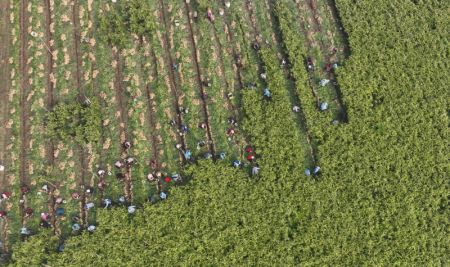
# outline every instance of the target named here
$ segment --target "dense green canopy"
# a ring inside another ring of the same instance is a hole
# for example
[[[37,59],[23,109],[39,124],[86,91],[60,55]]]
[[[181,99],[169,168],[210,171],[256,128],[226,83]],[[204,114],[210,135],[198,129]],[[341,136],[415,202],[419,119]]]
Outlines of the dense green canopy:
[[[205,266],[268,265],[358,266],[362,265],[443,266],[449,263],[449,156],[449,108],[448,37],[448,2],[444,1],[396,1],[359,1],[341,0],[337,3],[350,38],[352,56],[337,73],[348,111],[349,123],[324,127],[327,122],[318,112],[306,111],[312,129],[312,133],[319,146],[319,157],[323,173],[315,179],[303,175],[302,150],[290,111],[289,101],[282,84],[280,69],[269,64],[276,58],[272,50],[263,50],[260,55],[267,67],[272,100],[267,102],[257,91],[243,91],[243,107],[246,117],[243,127],[256,145],[261,171],[259,177],[250,177],[243,171],[205,161],[186,169],[186,174],[192,178],[188,185],[172,189],[167,200],[154,205],[147,205],[131,217],[122,209],[100,212],[98,216],[98,230],[93,234],[85,234],[67,239],[64,253],[43,254],[42,246],[32,245],[42,241],[42,237],[32,238],[24,245],[14,248],[13,261],[22,266],[30,260],[42,259],[51,266],[126,266],[174,265]],[[297,77],[305,77],[304,68],[296,67],[300,63],[291,58]],[[300,92],[305,81],[296,81]],[[305,101],[303,108],[311,106]]]

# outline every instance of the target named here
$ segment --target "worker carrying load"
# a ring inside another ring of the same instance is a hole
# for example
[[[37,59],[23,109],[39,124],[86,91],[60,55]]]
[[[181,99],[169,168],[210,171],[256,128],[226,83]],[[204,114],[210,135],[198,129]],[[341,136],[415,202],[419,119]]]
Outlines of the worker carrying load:
[[[1,194],[1,198],[2,200],[9,199],[11,196],[11,192],[6,191]]]
[[[127,209],[128,213],[131,214],[135,213],[136,209],[136,206],[132,205],[133,206],[129,206]]]
[[[87,228],[88,231],[92,233],[93,232],[95,231],[96,227],[93,225],[89,225]]]
[[[161,192],[160,194],[160,198],[161,200],[165,200],[167,198],[167,194],[165,192]]]
[[[272,97],[271,96],[271,94],[268,88],[265,88],[264,91],[264,96],[268,98]]]
[[[320,110],[323,111],[327,110],[328,108],[328,103],[326,102],[322,102],[320,105]]]
[[[214,20],[214,14],[213,16],[212,11],[210,7],[209,9],[208,7],[206,16],[210,22],[213,22]]]
[[[262,80],[266,80],[267,76],[267,74],[265,73],[261,73],[260,76]]]
[[[294,106],[293,109],[294,112],[298,113],[300,111],[300,107],[298,106]]]

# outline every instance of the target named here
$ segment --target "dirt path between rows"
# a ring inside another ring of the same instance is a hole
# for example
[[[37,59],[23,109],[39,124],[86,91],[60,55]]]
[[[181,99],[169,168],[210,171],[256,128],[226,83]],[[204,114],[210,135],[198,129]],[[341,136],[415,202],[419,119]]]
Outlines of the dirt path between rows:
[[[159,140],[158,139],[158,135],[154,132],[157,131],[156,104],[154,99],[155,95],[149,83],[146,82],[142,84],[145,88],[145,92],[147,100],[147,109],[148,114],[147,119],[152,130],[150,139],[152,143],[151,144],[152,149],[151,150],[152,155],[151,162],[154,162],[154,164],[150,164],[151,169],[158,170],[161,166],[159,158],[160,149],[161,149]],[[142,72],[145,69],[144,62],[150,59],[152,69],[149,75],[153,81],[158,75],[156,54],[151,49],[149,57],[144,55],[141,59],[140,63]],[[140,47],[144,47],[144,42],[141,37],[140,43]]]
[[[204,120],[206,124],[206,130],[208,139],[208,143],[210,152],[215,160],[216,156],[216,150],[214,142],[212,135],[211,127],[209,119],[210,116],[208,107],[205,96],[206,96],[205,91],[202,80],[202,74],[201,69],[199,63],[199,57],[198,48],[196,43],[195,36],[192,24],[192,12],[189,4],[185,2],[185,8],[188,24],[189,33],[191,46],[190,46],[195,69],[197,81],[199,88],[201,97],[204,116]]]
[[[179,93],[175,75],[173,68],[174,64],[174,61],[170,52],[170,48],[171,49],[168,35],[169,29],[169,25],[166,16],[166,8],[163,0],[159,0],[160,8],[159,17],[160,21],[164,26],[165,30],[162,36],[162,40],[161,40],[163,48],[165,52],[164,60],[167,64],[168,74],[169,74],[170,90],[171,95],[172,93],[173,102],[173,106],[175,110],[178,128],[180,130],[183,123],[181,112],[179,112],[180,108],[179,103]],[[181,142],[182,150],[185,151],[187,147],[184,135],[179,135],[179,141]],[[180,150],[181,159],[184,166],[185,159]]]
[[[85,96],[84,89],[81,83],[82,79],[82,72],[81,74],[82,63],[80,49],[79,45],[81,40],[80,35],[79,8],[78,0],[74,0],[72,10],[73,36],[74,52],[76,63],[76,72],[75,79],[76,85],[78,92],[78,100],[83,101]],[[76,144],[77,151],[79,156],[79,161],[78,165],[81,169],[78,175],[77,179],[78,187],[82,190],[81,194],[80,206],[79,206],[81,221],[83,226],[86,226],[87,222],[87,210],[85,209],[86,199],[85,185],[87,165],[86,162],[86,156],[87,154],[83,146],[84,145]]]
[[[5,171],[0,172],[0,187],[6,190],[10,188],[10,185],[8,179],[6,179],[10,161],[6,150],[11,132],[9,128],[6,127],[9,119],[9,96],[11,87],[10,74],[11,70],[9,62],[11,40],[10,23],[10,8],[9,1],[0,1],[0,79],[0,165],[5,166]],[[0,248],[0,252],[7,254],[8,250],[7,242],[8,238],[8,221],[3,219],[0,223],[0,240],[3,244]],[[6,210],[6,203],[2,202],[0,206],[0,210]]]
[[[46,108],[48,111],[52,110],[55,102],[54,81],[54,71],[53,66],[54,62],[53,57],[54,47],[52,43],[54,37],[51,31],[52,19],[52,14],[50,0],[44,0],[45,30],[45,39],[46,53],[47,59],[45,64],[46,82]],[[57,208],[55,192],[58,188],[51,186],[50,195],[48,202],[48,207],[54,234],[60,235],[61,232],[59,228],[55,214],[56,208]],[[53,169],[55,160],[54,154],[55,150],[55,145],[52,139],[46,142],[46,154],[47,162],[49,169]]]
[[[28,69],[28,43],[29,35],[27,31],[28,27],[28,13],[27,9],[28,5],[28,0],[22,0],[20,8],[20,65],[20,72],[21,76],[20,83],[20,119],[21,117],[20,126],[20,168],[19,173],[21,185],[29,185],[28,168],[28,161],[27,157],[29,146],[29,139],[28,134],[30,130],[29,127],[29,104],[27,99],[30,92]],[[20,204],[20,211],[22,215],[21,220],[22,225],[25,223],[24,212],[26,205],[26,196],[21,193],[20,198],[22,200]]]

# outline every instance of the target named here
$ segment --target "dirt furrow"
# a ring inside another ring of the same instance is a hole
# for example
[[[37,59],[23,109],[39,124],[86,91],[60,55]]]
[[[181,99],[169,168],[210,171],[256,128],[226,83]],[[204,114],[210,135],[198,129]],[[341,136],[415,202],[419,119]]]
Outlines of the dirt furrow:
[[[156,104],[154,100],[155,95],[153,92],[151,87],[149,83],[146,82],[144,83],[146,96],[148,104],[147,103],[148,113],[148,120],[152,129],[151,140],[152,144],[152,157],[151,162],[153,162],[150,167],[155,169],[159,169],[160,167],[159,152],[160,154],[160,143],[157,135],[155,132],[157,129],[157,120],[155,112],[156,110]],[[151,79],[155,79],[158,74],[157,65],[157,61],[156,56],[152,48],[149,56],[144,56],[141,61],[141,69],[144,69],[144,63],[150,56],[150,61],[152,64]],[[143,42],[141,38],[141,47]]]
[[[116,61],[115,72],[114,87],[115,89],[116,99],[118,102],[118,112],[120,113],[118,117],[119,121],[120,137],[120,143],[122,148],[121,158],[128,158],[128,150],[123,147],[124,142],[128,141],[131,142],[131,137],[128,132],[128,114],[126,108],[125,98],[123,86],[122,60],[120,53],[120,50],[113,48],[112,52],[115,63]],[[132,191],[132,184],[131,171],[129,167],[126,167],[126,171],[124,175],[124,192],[127,202],[131,203],[133,198]]]
[[[45,66],[46,76],[46,109],[49,111],[53,109],[54,103],[55,94],[54,89],[53,74],[54,76],[53,63],[54,65],[53,54],[54,48],[52,44],[53,36],[51,32],[51,23],[52,25],[50,0],[45,0],[44,3],[45,27],[45,40],[46,46],[50,51],[46,51],[47,59]],[[54,233],[56,234],[60,233],[59,225],[57,223],[55,214],[56,208],[56,199],[54,195],[57,188],[52,186],[50,193],[49,204],[49,212]],[[53,140],[49,140],[46,144],[46,156],[49,169],[53,169],[55,159],[54,157],[55,147]]]
[[[9,118],[9,96],[11,87],[10,74],[11,71],[9,61],[11,40],[10,23],[10,8],[9,1],[0,1],[0,81],[0,156],[0,165],[4,165],[6,170],[0,173],[0,186],[5,189],[9,189],[9,182],[6,178],[7,169],[9,165],[9,161],[6,155],[6,149],[11,132],[7,126]],[[0,240],[3,244],[0,248],[0,254],[7,254],[8,252],[7,238],[8,232],[8,220],[2,220],[0,223]],[[6,203],[1,203],[0,210],[6,210]]]
[[[75,82],[78,92],[78,99],[83,102],[85,98],[84,88],[81,83],[82,79],[82,75],[81,71],[82,65],[80,50],[80,34],[79,11],[79,5],[78,0],[73,0],[72,13],[73,37],[74,50],[74,54],[76,62],[76,69]],[[81,169],[78,175],[77,181],[78,185],[82,190],[81,195],[80,206],[79,206],[82,225],[85,226],[87,222],[87,211],[85,208],[86,200],[85,183],[87,166],[86,165],[86,156],[87,154],[84,148],[81,144],[77,144],[76,147],[78,152],[79,158],[79,165]]]
[[[183,123],[182,114],[181,116],[179,101],[179,92],[178,92],[176,79],[173,67],[174,65],[174,61],[172,56],[170,52],[170,44],[168,35],[169,27],[168,22],[166,16],[165,6],[163,0],[159,0],[160,8],[159,17],[160,21],[164,26],[165,30],[162,36],[162,40],[164,52],[164,61],[169,65],[167,66],[169,77],[169,81],[170,91],[172,95],[173,101],[173,105],[177,114],[176,116],[179,129],[181,132],[181,126]],[[181,142],[182,150],[185,151],[187,147],[184,135],[179,135],[179,141]],[[180,152],[182,160],[182,164],[186,163],[185,162],[184,155],[183,157],[181,150]]]
[[[20,86],[20,111],[21,109],[20,118],[21,118],[20,125],[20,168],[19,173],[21,185],[29,185],[27,152],[29,145],[29,139],[28,135],[29,131],[29,105],[27,98],[30,91],[28,69],[28,27],[28,13],[27,9],[28,5],[28,0],[21,0],[20,13],[20,71],[21,75]],[[21,193],[19,205],[22,216],[21,219],[22,226],[25,222],[24,210],[26,206],[26,198],[25,194]]]
[[[209,143],[209,148],[210,152],[213,156],[214,160],[216,155],[215,150],[216,152],[214,141],[212,137],[212,133],[209,118],[210,116],[208,107],[205,96],[205,91],[202,80],[202,75],[201,70],[198,59],[199,59],[197,44],[194,36],[194,32],[192,24],[192,13],[190,5],[184,1],[185,5],[185,9],[188,23],[189,34],[190,36],[191,48],[192,56],[194,60],[194,67],[200,92],[202,103],[204,116],[204,120],[206,124],[206,130]]]

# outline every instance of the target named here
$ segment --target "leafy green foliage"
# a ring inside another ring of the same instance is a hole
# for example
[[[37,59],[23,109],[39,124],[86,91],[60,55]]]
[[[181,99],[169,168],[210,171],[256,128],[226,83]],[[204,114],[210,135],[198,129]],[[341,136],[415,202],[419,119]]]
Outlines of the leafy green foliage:
[[[56,252],[58,242],[58,238],[53,235],[50,232],[42,231],[39,234],[30,238],[24,242],[15,244],[13,248],[12,260],[13,262],[12,266],[41,266],[41,264],[45,264],[49,261],[50,257],[55,256],[54,252]]]
[[[84,143],[88,143],[97,142],[100,137],[101,118],[100,114],[101,114],[99,103],[94,100],[90,105],[84,106],[78,103],[62,104],[56,106],[47,117],[47,124],[49,135],[52,138],[59,139],[65,142],[72,140],[72,139],[81,144]]]

